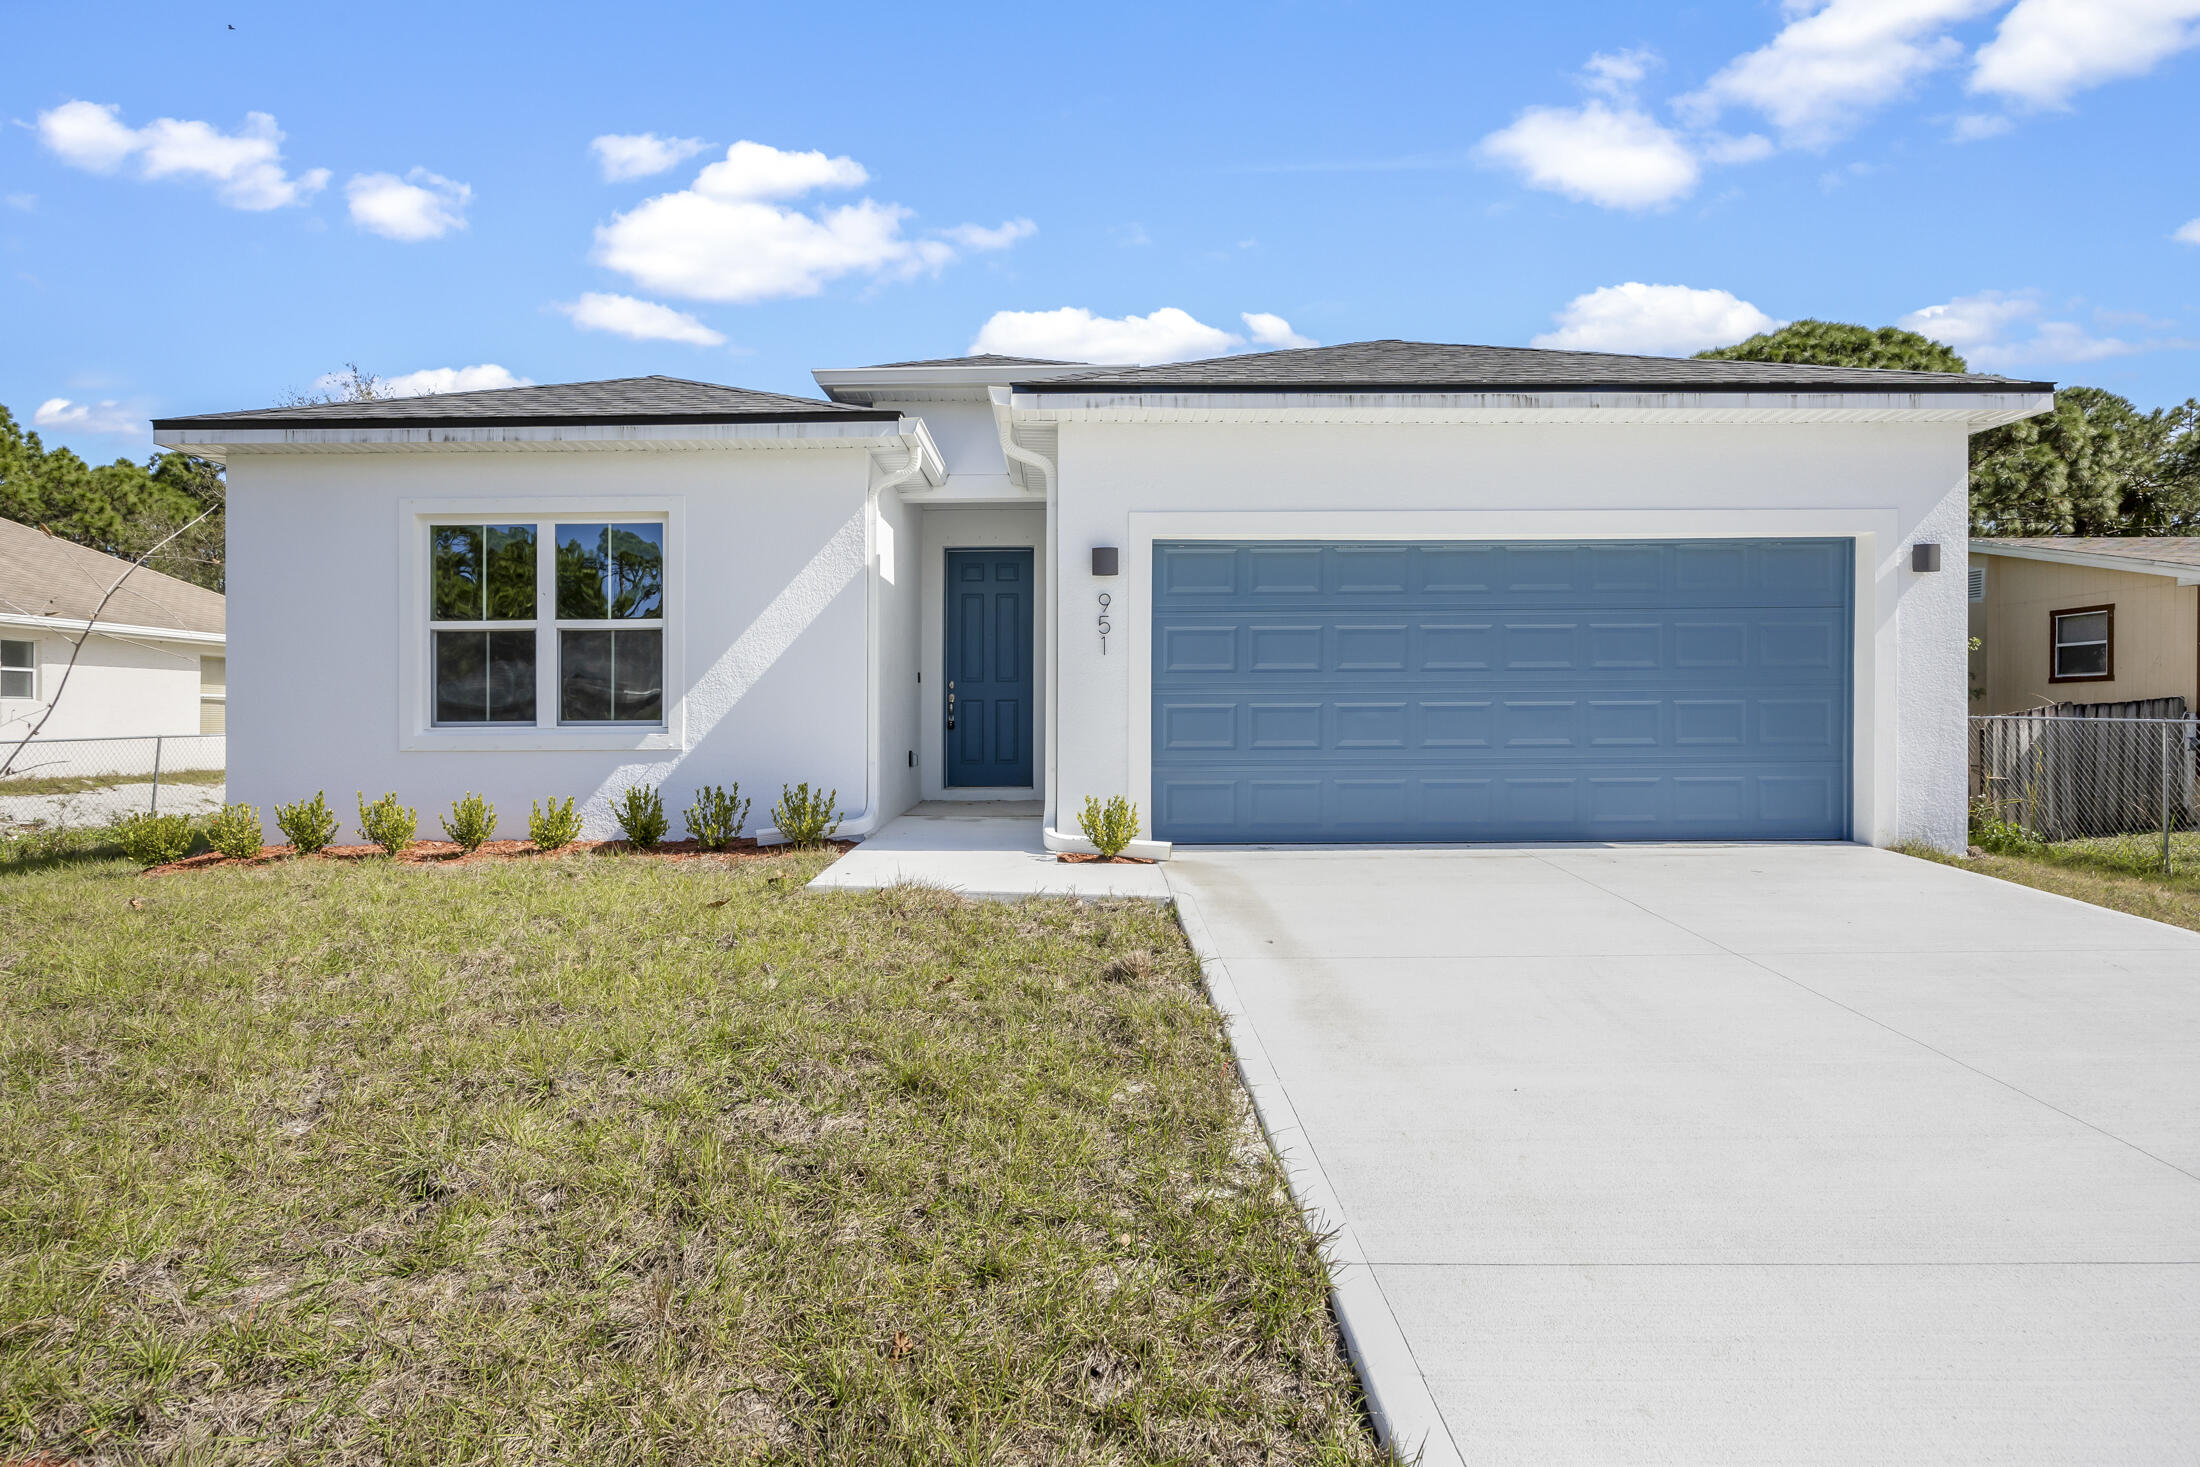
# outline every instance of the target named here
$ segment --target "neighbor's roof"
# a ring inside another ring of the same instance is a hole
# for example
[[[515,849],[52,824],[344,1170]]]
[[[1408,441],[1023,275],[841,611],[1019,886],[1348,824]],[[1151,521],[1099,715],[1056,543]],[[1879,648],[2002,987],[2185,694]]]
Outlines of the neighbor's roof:
[[[1383,340],[1232,356],[1183,363],[1054,376],[1015,385],[1018,392],[1054,394],[1120,391],[1253,392],[1353,391],[1370,392],[1642,391],[1963,392],[2048,392],[2053,384],[1984,375],[1625,355],[1571,351]]]
[[[1045,367],[1087,365],[1079,362],[993,354],[980,354],[968,356],[917,360],[877,364],[861,370],[885,370],[901,368],[967,367],[993,368],[997,367],[1040,366]]]
[[[2099,568],[2176,576],[2189,583],[2200,577],[2200,537],[2070,537],[1981,537],[1970,540],[1972,553],[1998,554]]]
[[[381,400],[256,409],[153,420],[154,430],[199,428],[464,427],[498,425],[729,423],[789,423],[823,421],[893,421],[898,414],[831,402],[661,376],[462,392]]]
[[[0,617],[53,617],[64,622],[86,622],[110,588],[129,571],[129,562],[48,534],[35,527],[0,518]],[[100,614],[102,624],[219,635],[224,632],[224,596],[146,567],[131,573]]]

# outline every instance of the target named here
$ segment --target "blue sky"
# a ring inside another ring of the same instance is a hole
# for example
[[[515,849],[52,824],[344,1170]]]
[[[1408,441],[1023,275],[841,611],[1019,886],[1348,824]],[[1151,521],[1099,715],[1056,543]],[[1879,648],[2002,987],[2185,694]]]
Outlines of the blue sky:
[[[0,146],[0,403],[95,461],[146,451],[146,416],[260,406],[348,362],[420,387],[664,374],[812,394],[808,370],[993,349],[1133,361],[1379,336],[1681,353],[1803,315],[1926,328],[1985,369],[2107,386],[2154,407],[2200,391],[2200,0],[1805,0],[1787,5],[886,7],[381,5],[369,12],[258,4],[36,7],[15,11]]]

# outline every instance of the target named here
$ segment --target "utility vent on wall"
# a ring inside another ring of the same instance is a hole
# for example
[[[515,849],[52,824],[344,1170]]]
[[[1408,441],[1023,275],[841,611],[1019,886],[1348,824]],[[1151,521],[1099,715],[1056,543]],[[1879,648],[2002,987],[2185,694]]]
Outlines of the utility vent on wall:
[[[1969,600],[1974,603],[1983,602],[1986,598],[1986,567],[1982,564],[1976,564],[1969,567]]]

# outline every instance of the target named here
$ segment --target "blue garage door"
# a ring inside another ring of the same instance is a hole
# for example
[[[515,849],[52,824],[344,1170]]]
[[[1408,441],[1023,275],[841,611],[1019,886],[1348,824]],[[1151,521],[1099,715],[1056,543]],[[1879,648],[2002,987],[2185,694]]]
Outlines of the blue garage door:
[[[1166,543],[1155,545],[1152,690],[1153,806],[1157,836],[1183,842],[1292,842],[1685,839],[1844,839],[1849,815],[1852,542],[1829,539],[1616,542]]]

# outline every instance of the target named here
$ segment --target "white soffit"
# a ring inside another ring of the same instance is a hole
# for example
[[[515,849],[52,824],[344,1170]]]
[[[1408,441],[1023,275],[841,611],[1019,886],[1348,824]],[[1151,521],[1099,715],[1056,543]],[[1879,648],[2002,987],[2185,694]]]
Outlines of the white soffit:
[[[2200,565],[2041,546],[2021,546],[1973,541],[1968,552],[1973,557],[1991,556],[2024,559],[2172,579],[2179,586],[2200,585]]]

